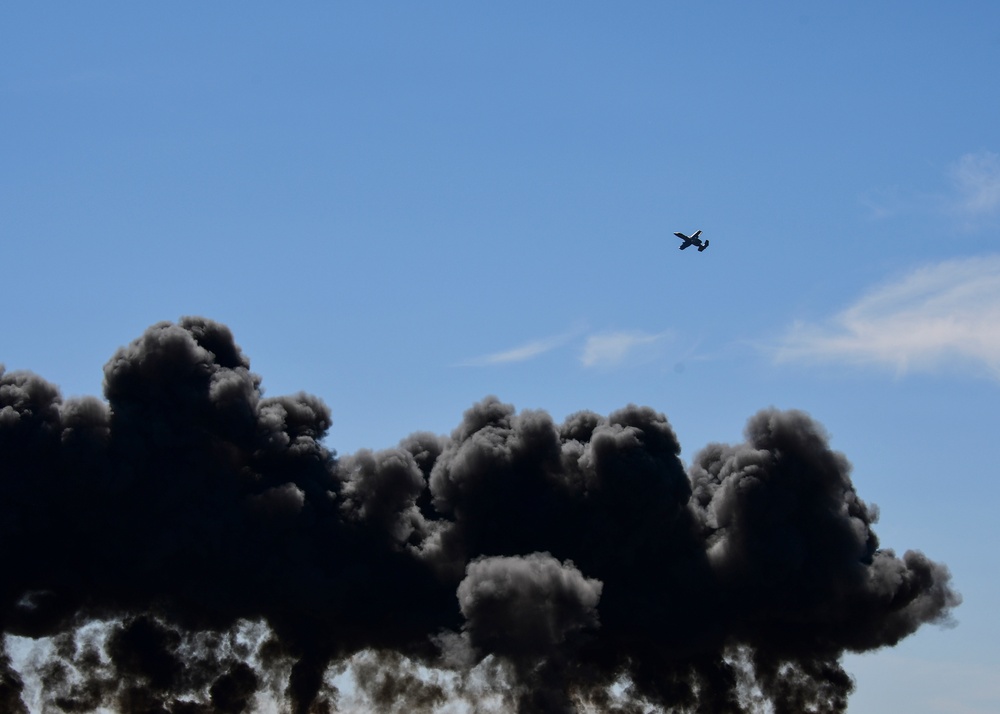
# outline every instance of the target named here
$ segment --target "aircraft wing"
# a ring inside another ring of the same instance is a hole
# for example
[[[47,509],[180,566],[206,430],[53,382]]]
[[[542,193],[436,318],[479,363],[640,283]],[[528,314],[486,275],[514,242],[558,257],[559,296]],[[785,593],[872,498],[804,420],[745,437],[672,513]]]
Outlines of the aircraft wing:
[[[693,244],[691,241],[686,241],[685,243],[680,246],[679,245],[680,250],[683,250],[689,247]]]

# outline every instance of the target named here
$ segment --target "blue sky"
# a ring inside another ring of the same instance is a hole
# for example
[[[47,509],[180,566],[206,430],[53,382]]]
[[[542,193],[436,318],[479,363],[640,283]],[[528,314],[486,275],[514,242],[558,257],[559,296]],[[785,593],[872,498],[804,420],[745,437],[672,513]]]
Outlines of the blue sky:
[[[605,414],[633,401],[666,413],[678,433],[686,462],[709,441],[739,442],[746,418],[768,405],[809,411],[852,462],[858,495],[882,509],[877,531],[885,548],[918,549],[949,566],[964,601],[953,628],[927,627],[892,650],[847,659],[857,685],[850,712],[979,713],[1000,709],[1000,630],[991,605],[1000,600],[995,509],[1000,493],[992,448],[1000,421],[1000,97],[1000,6],[990,2],[805,5],[793,3],[472,4],[431,2],[403,4],[308,4],[291,10],[261,3],[170,4],[74,3],[5,7],[0,26],[0,246],[6,302],[0,360],[9,370],[32,369],[71,396],[101,393],[102,367],[115,351],[158,321],[199,314],[228,324],[271,396],[304,390],[329,403],[335,420],[327,443],[340,453],[391,446],[415,430],[449,433],[472,403],[491,393],[521,409],[547,409],[557,420],[584,408]],[[672,232],[701,229],[712,244],[707,252],[678,251]]]

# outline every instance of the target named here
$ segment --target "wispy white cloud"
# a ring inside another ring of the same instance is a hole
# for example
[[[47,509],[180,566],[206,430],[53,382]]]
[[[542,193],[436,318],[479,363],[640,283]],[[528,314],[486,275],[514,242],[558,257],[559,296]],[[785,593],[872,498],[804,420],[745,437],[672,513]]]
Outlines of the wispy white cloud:
[[[788,331],[775,351],[777,361],[817,360],[888,366],[900,373],[936,370],[951,366],[975,367],[1000,380],[1000,255],[946,261],[916,270],[869,293],[822,325],[796,324]]]
[[[648,361],[659,356],[661,343],[670,336],[669,332],[651,333],[635,330],[622,330],[590,334],[584,340],[579,356],[580,363],[587,368],[611,368]],[[583,328],[578,328],[553,336],[524,343],[512,348],[484,355],[460,362],[456,366],[494,366],[524,362],[537,358],[577,340],[583,332]]]
[[[1000,210],[1000,156],[991,152],[983,152],[976,154],[964,154],[952,168],[950,174],[956,188],[955,210],[969,219],[977,219],[992,215]]]
[[[656,356],[655,346],[667,337],[670,333],[647,333],[639,331],[619,331],[591,335],[587,338],[580,359],[584,367],[607,368],[621,365],[627,361],[647,359]]]
[[[528,342],[513,348],[484,355],[459,363],[459,366],[488,366],[522,362],[536,358],[565,344],[579,334],[579,329],[553,336]]]
[[[880,220],[886,219],[911,210],[914,199],[908,196],[897,186],[891,186],[872,191],[860,198],[860,202],[866,209],[871,219]]]
[[[1000,155],[987,151],[976,153],[966,153],[948,167],[944,177],[951,187],[943,186],[934,191],[928,192],[893,185],[872,190],[858,199],[872,218],[878,220],[889,218],[902,214],[930,214],[945,215],[962,220],[966,229],[980,228],[983,222],[1000,214]]]

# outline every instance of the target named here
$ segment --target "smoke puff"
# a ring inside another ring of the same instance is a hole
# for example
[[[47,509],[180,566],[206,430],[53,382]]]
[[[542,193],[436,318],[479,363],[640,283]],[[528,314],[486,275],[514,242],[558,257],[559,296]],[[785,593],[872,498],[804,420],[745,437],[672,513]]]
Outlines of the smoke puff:
[[[329,673],[353,664],[358,686],[380,709],[429,710],[451,699],[492,697],[522,712],[666,708],[729,713],[754,710],[754,697],[766,698],[774,712],[843,712],[853,684],[840,665],[842,654],[892,645],[927,623],[946,622],[960,601],[946,567],[917,552],[882,548],[873,529],[879,511],[857,496],[846,457],[831,449],[822,428],[805,413],[765,410],[750,419],[741,445],[709,444],[685,470],[678,440],[665,414],[633,404],[604,416],[583,410],[558,424],[543,411],[522,411],[491,396],[472,406],[450,435],[414,433],[392,448],[339,457],[323,443],[332,422],[329,407],[308,393],[268,398],[227,327],[201,317],[157,324],[114,354],[104,369],[104,398],[61,399],[58,389],[33,373],[0,371],[0,546],[5,554],[0,585],[0,624],[7,635],[48,639],[50,651],[22,672],[0,651],[0,709],[26,712],[27,682],[41,682],[43,706],[54,711],[242,712],[269,696],[297,714],[333,710],[339,697]]]
[[[364,450],[340,462],[342,485],[342,513],[348,519],[366,523],[390,535],[392,540],[401,544],[407,541],[423,520],[416,505],[418,498],[427,485],[414,456],[401,449],[376,453]]]
[[[695,509],[702,521],[713,571],[726,588],[727,608],[745,628],[766,615],[768,626],[775,627],[770,647],[798,650],[802,647],[864,650],[895,642],[958,604],[959,598],[946,586],[950,578],[945,568],[916,553],[907,553],[901,561],[890,551],[879,551],[879,541],[872,528],[879,512],[859,498],[849,477],[850,465],[842,454],[829,450],[822,429],[803,412],[767,410],[750,419],[746,429],[747,443],[733,447],[710,446],[697,456],[690,472],[695,492]],[[814,625],[809,628],[796,626],[805,615]]]
[[[561,563],[547,553],[536,553],[521,557],[496,557],[479,559],[469,564],[466,576],[459,585],[457,591],[460,609],[466,619],[465,630],[470,636],[472,644],[484,651],[514,658],[542,655],[563,643],[572,631],[587,628],[596,628],[599,620],[597,611],[602,585],[599,581],[587,578],[570,562]]]

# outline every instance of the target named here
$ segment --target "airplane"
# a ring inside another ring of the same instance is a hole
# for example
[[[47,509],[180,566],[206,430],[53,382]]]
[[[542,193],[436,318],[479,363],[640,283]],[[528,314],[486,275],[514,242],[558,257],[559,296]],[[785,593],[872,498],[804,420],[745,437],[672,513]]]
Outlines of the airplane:
[[[692,245],[698,246],[698,251],[701,252],[707,248],[709,244],[709,240],[702,241],[699,237],[702,232],[703,231],[699,230],[692,235],[690,237],[680,232],[676,232],[673,234],[685,242],[679,246],[680,251],[685,249]]]

